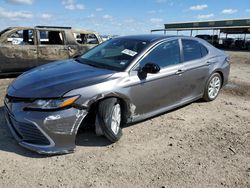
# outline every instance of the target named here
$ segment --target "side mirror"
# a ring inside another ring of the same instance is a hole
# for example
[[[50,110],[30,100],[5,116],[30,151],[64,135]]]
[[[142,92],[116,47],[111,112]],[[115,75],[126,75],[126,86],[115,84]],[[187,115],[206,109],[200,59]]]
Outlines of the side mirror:
[[[159,65],[152,63],[148,63],[146,64],[142,67],[141,71],[145,73],[155,74],[159,72],[160,70],[160,69]]]

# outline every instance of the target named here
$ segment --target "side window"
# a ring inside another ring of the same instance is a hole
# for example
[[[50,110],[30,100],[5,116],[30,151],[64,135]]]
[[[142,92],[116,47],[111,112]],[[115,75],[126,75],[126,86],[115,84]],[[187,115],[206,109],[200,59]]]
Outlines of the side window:
[[[98,40],[95,34],[79,33],[74,33],[74,36],[76,40],[79,44],[99,44]]]
[[[63,33],[60,31],[50,31],[43,30],[39,31],[39,36],[40,44],[47,45],[62,45],[64,44]]]
[[[206,56],[208,54],[208,50],[207,49],[204,45],[200,44],[201,51],[202,57]]]
[[[17,31],[9,35],[8,39],[7,37],[7,42],[13,45],[34,45],[34,37],[33,32],[34,34],[33,30],[21,30]]]
[[[182,40],[183,51],[184,57],[184,62],[189,61],[201,58],[202,57],[201,52],[201,50],[199,42],[193,40],[183,39]]]
[[[147,63],[153,63],[157,64],[162,68],[164,68],[168,66],[180,63],[180,49],[178,40],[172,40],[174,41],[165,42],[161,44],[154,49],[140,62],[140,66],[142,67],[143,66]]]

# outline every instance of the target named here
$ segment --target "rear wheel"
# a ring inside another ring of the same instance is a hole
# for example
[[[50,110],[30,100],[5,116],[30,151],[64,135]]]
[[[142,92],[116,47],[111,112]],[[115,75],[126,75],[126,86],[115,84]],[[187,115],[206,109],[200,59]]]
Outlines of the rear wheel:
[[[122,134],[121,123],[122,125],[122,110],[120,102],[117,98],[109,98],[104,100],[99,103],[97,117],[100,124],[100,126],[104,135],[112,142],[116,142],[117,141],[121,138]]]
[[[221,88],[222,82],[222,81],[221,77],[219,73],[215,73],[211,75],[207,83],[203,97],[204,100],[207,101],[211,101],[215,100],[219,93]]]

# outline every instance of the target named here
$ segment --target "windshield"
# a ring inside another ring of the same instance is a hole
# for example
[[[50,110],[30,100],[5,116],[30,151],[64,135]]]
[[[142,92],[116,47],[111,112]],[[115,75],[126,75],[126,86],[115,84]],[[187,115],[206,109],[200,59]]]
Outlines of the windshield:
[[[119,71],[123,71],[140,52],[147,46],[149,42],[140,40],[129,39],[121,38],[123,39],[116,38],[107,41],[101,44],[87,52],[78,59],[80,61],[83,63],[91,65],[97,67],[105,68]]]

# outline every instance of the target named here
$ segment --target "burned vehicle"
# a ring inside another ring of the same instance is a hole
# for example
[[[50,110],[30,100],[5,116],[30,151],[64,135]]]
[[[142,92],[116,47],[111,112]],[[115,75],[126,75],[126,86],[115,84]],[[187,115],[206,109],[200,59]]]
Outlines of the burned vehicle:
[[[37,66],[53,61],[58,60],[68,59],[79,55],[94,47],[102,42],[101,38],[97,33],[92,31],[72,29],[71,27],[59,27],[41,26],[37,26],[33,28],[27,27],[11,27],[4,30],[0,33],[0,75],[7,75],[11,73],[18,74]]]
[[[8,87],[5,102],[5,109],[7,122],[14,136],[22,146],[40,153],[66,153],[74,150],[76,135],[80,126],[84,126],[84,121],[87,117],[91,117],[95,125],[96,134],[105,136],[112,142],[118,141],[122,135],[122,127],[128,123],[140,121],[202,98],[206,101],[212,101],[217,97],[221,88],[227,84],[230,68],[228,56],[202,39],[179,36],[149,35],[138,35],[118,37],[107,41],[90,50],[78,58],[55,62],[35,68],[21,75]]]

